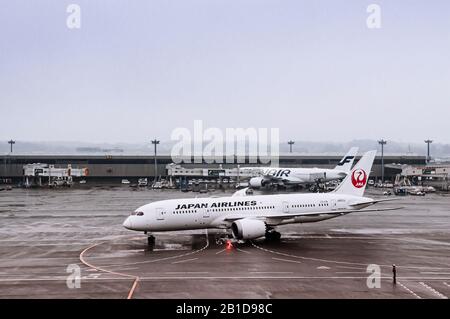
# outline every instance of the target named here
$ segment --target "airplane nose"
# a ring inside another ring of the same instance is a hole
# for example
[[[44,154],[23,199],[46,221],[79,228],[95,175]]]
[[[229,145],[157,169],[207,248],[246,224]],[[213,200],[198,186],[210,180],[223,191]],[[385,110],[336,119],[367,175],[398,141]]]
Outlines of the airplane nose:
[[[123,226],[128,229],[132,229],[132,227],[131,218],[129,217],[124,221]]]

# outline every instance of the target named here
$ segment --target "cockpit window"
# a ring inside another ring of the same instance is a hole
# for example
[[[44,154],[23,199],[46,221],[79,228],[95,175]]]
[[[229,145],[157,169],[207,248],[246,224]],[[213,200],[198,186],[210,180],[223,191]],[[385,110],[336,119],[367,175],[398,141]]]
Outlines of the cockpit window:
[[[136,215],[138,216],[142,216],[145,214],[142,212],[137,212]]]

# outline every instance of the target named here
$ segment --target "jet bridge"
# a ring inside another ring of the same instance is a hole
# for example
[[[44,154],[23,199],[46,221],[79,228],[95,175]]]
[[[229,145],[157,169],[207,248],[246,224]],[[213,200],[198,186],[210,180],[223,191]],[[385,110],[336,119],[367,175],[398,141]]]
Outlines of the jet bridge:
[[[73,185],[73,177],[84,177],[89,175],[89,172],[87,168],[72,168],[71,164],[68,164],[67,167],[55,167],[54,165],[50,165],[41,163],[35,163],[31,164],[23,165],[24,185],[25,187],[40,186],[47,185],[51,187],[62,186],[67,186],[69,187]]]

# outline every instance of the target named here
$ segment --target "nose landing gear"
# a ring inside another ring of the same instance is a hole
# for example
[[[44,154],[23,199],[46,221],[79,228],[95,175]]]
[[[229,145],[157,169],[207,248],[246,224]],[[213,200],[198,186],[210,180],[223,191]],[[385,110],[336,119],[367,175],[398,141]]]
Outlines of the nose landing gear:
[[[279,232],[272,230],[266,232],[265,237],[267,241],[279,241],[281,237],[281,234]]]

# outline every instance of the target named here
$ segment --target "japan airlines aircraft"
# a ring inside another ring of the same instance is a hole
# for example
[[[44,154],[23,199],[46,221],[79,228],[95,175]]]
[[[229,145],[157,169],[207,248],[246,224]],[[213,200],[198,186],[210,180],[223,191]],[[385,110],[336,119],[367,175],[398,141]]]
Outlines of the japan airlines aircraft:
[[[265,236],[269,238],[279,238],[280,234],[274,230],[276,226],[293,223],[299,223],[316,222],[345,215],[356,212],[381,211],[390,210],[398,208],[370,209],[362,209],[384,200],[375,200],[363,196],[376,152],[371,151],[366,153],[336,189],[329,193],[240,196],[243,192],[239,191],[237,196],[214,198],[197,198],[164,200],[151,203],[138,208],[125,221],[123,225],[126,229],[148,232],[171,231],[214,228],[223,229],[230,229],[234,238],[243,240],[254,239]]]
[[[244,172],[254,172],[261,176],[253,177],[249,180],[249,186],[253,188],[260,188],[269,185],[279,184],[284,185],[291,185],[310,184],[321,183],[334,180],[344,179],[351,169],[358,150],[359,149],[353,146],[337,165],[334,169],[312,168],[278,168],[246,167],[241,168],[240,171]]]

